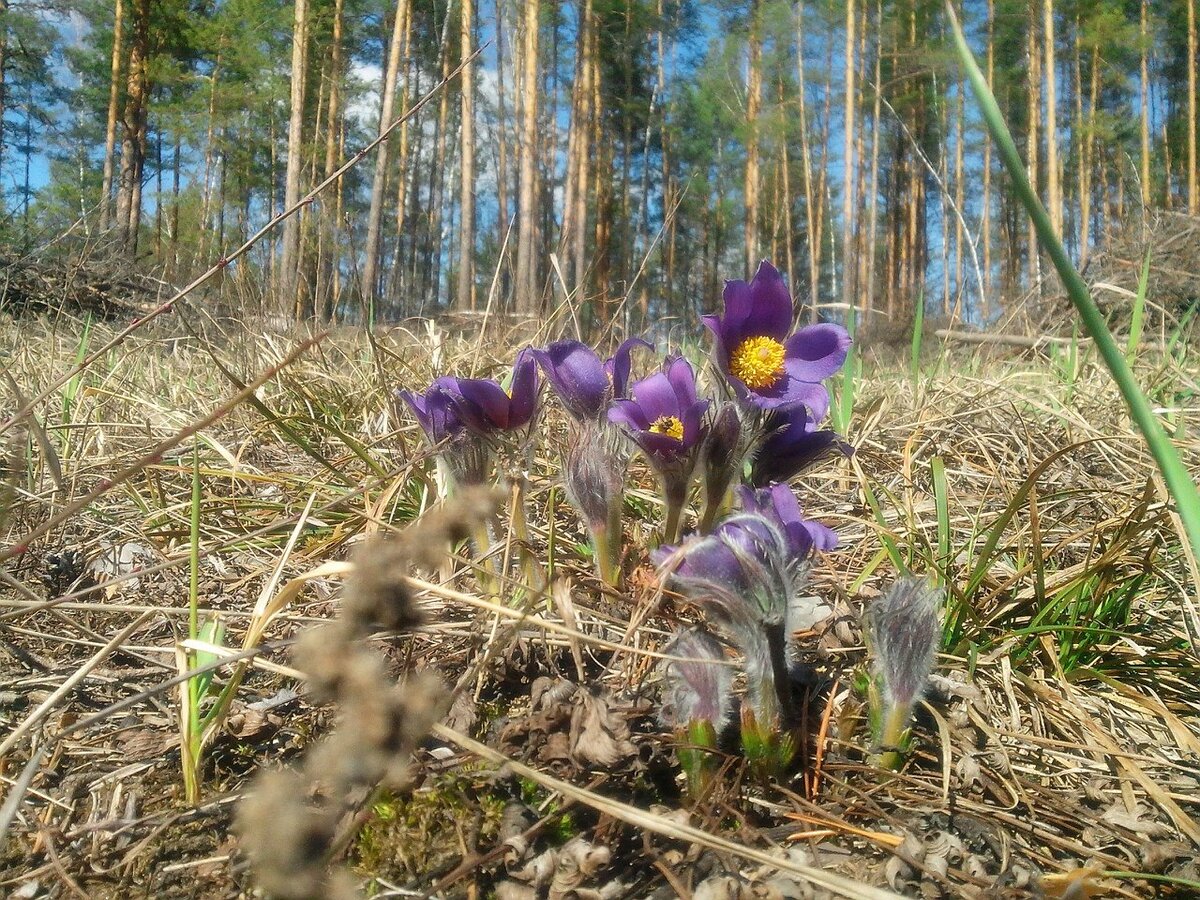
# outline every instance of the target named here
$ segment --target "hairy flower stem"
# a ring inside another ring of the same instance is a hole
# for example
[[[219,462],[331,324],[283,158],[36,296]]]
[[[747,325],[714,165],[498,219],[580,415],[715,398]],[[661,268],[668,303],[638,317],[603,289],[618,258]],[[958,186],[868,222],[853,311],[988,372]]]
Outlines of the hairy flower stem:
[[[597,574],[602,583],[612,587],[617,587],[620,577],[620,528],[614,530],[609,527],[592,527],[590,531],[595,559]]]
[[[493,530],[489,523],[481,522],[472,529],[471,543],[474,545],[475,557],[478,562],[476,576],[482,591],[487,594],[494,594],[498,591],[499,585],[496,575],[496,561],[494,556],[490,555],[490,551],[493,544]]]
[[[661,475],[662,492],[665,506],[665,515],[661,543],[671,544],[679,541],[684,509],[686,505],[689,481],[688,473],[684,471],[663,471]]]
[[[899,769],[903,761],[903,752],[907,728],[912,708],[906,705],[888,705],[884,714],[877,743],[881,751],[877,764],[882,768],[894,771]]]
[[[787,642],[786,627],[784,623],[765,626],[775,691],[779,704],[779,726],[786,729],[793,724],[795,709],[791,678],[787,660]]]
[[[539,591],[544,585],[544,578],[530,546],[530,534],[526,506],[526,496],[527,480],[522,476],[518,476],[513,479],[511,495],[510,518],[512,537],[518,544],[518,551],[521,561],[521,570],[525,585],[532,591]]]
[[[716,521],[724,516],[731,509],[733,495],[731,485],[726,485],[724,490],[719,492],[713,491],[706,491],[704,510],[699,523],[699,533],[704,534],[710,534]]]

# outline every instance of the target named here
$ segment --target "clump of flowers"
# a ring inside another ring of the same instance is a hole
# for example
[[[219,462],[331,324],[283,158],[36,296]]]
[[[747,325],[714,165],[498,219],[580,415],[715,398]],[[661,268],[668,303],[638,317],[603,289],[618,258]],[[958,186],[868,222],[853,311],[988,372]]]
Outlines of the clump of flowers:
[[[836,534],[805,517],[787,482],[830,448],[849,449],[833,431],[819,428],[831,402],[824,382],[844,365],[851,341],[846,329],[830,323],[794,328],[795,308],[781,274],[765,260],[750,282],[728,281],[722,313],[702,317],[714,338],[709,396],[704,396],[692,363],[682,356],[668,356],[657,371],[631,383],[633,349],[650,346],[643,338],[630,338],[606,361],[580,340],[563,340],[518,354],[509,391],[491,381],[442,377],[423,395],[401,392],[418,418],[452,483],[483,482],[496,454],[523,438],[526,454],[537,405],[538,366],[570,419],[563,471],[567,497],[588,530],[600,579],[612,585],[619,579],[625,481],[630,456],[638,452],[658,477],[665,512],[654,559],[664,580],[685,596],[741,656],[749,687],[740,712],[741,745],[754,770],[764,778],[781,774],[793,757],[795,716],[789,669],[790,623],[805,611],[802,593],[811,554],[836,546]],[[723,647],[707,630],[694,629],[676,636],[670,646],[662,722],[680,737],[680,753],[693,791],[702,790],[712,773],[716,736],[732,715],[733,701]],[[703,501],[696,535],[685,538],[694,483]]]
[[[797,609],[808,574],[807,559],[817,546],[830,547],[833,532],[801,516],[793,493],[785,485],[759,492],[748,489],[739,492],[744,509],[726,518],[712,533],[694,538],[680,546],[660,548],[656,555],[669,585],[690,600],[706,617],[720,628],[728,641],[742,654],[748,693],[742,706],[740,727],[743,750],[754,771],[763,778],[781,774],[790,762],[796,748],[791,732],[796,723],[788,661],[791,633],[786,623],[801,612]]]
[[[447,376],[437,378],[424,394],[418,395],[405,389],[397,393],[409,405],[435,451],[439,470],[443,476],[443,490],[487,483],[499,456],[502,468],[516,487],[512,526],[519,540],[527,540],[524,510],[524,486],[528,467],[534,448],[530,437],[536,417],[540,384],[537,362],[530,347],[517,354],[507,389],[496,380],[462,378]],[[484,555],[493,543],[484,524],[474,538],[477,554]]]
[[[718,413],[719,419],[736,415],[738,441],[731,447],[706,458],[705,509],[700,522],[705,531],[731,506],[730,488],[742,479],[745,462],[750,461],[750,482],[757,486],[788,481],[833,446],[849,450],[831,430],[818,431],[816,427],[829,411],[829,393],[822,382],[843,366],[852,340],[846,330],[837,324],[808,325],[793,332],[794,304],[780,273],[764,260],[750,283],[737,280],[726,282],[722,314],[702,317],[714,337],[713,362],[732,398]],[[726,425],[726,434],[736,433],[732,422]]]

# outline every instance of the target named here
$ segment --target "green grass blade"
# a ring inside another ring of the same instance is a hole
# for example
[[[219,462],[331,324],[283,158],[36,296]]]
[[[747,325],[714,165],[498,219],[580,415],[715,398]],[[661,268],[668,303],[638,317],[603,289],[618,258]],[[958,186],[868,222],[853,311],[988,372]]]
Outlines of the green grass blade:
[[[1131,314],[1130,332],[1128,336],[1125,357],[1127,362],[1131,364],[1136,357],[1137,348],[1142,336],[1144,320],[1144,310],[1147,296],[1151,256],[1150,250],[1147,249],[1144,259]]]
[[[852,340],[846,360],[838,380],[839,388],[833,399],[831,418],[834,428],[839,434],[847,435],[854,408],[858,381],[861,374],[861,357],[858,349],[857,336],[857,317],[856,310],[851,308],[847,320],[847,330]]]
[[[952,3],[947,0],[945,7],[957,53],[1017,194],[1031,217],[1041,244],[1053,262],[1072,302],[1118,387],[1136,425],[1143,435],[1176,505],[1193,552],[1200,553],[1200,493],[1141,390],[1078,271],[1070,260],[1045,210],[1029,182],[1021,158],[995,99],[968,45]]]

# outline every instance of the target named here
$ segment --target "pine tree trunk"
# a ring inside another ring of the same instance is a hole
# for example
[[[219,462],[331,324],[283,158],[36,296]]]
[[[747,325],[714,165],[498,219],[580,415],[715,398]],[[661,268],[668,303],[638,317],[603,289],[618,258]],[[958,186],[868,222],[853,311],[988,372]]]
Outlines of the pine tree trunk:
[[[954,290],[955,298],[952,315],[952,327],[961,314],[962,300],[964,292],[963,282],[964,260],[963,250],[964,234],[961,212],[964,208],[965,194],[965,164],[964,157],[965,119],[964,96],[967,86],[965,79],[959,79],[957,86],[955,125],[954,186],[955,205],[958,212],[955,216],[954,235]]]
[[[1028,87],[1026,161],[1030,183],[1036,193],[1039,182],[1039,121],[1041,113],[1040,82],[1040,64],[1041,54],[1038,47],[1036,17],[1031,6],[1027,39]],[[1028,283],[1031,290],[1041,291],[1040,256],[1036,231],[1031,220],[1028,225],[1027,240]]]
[[[518,208],[518,235],[516,277],[516,307],[519,312],[531,316],[539,312],[540,302],[536,289],[538,265],[535,258],[536,208],[536,180],[537,110],[538,41],[540,0],[524,0],[521,66],[522,73],[520,103],[521,108],[520,177]]]
[[[584,73],[582,90],[585,115],[581,122],[577,155],[577,187],[575,193],[575,210],[572,217],[575,233],[573,241],[573,274],[572,288],[581,294],[585,293],[588,264],[587,245],[588,201],[591,178],[592,150],[592,130],[601,113],[598,103],[599,91],[599,74],[596,62],[596,26],[592,2],[588,0],[586,7],[586,14],[583,69]]]
[[[882,41],[883,37],[882,18],[882,0],[877,0],[875,22],[876,43],[873,75],[872,142],[869,190],[867,197],[868,206],[867,247],[867,266],[864,303],[867,314],[864,319],[868,323],[872,322],[870,314],[876,307],[876,277],[877,255],[876,248],[879,201],[879,169],[882,87]]]
[[[430,198],[425,246],[422,256],[422,298],[437,295],[440,282],[442,212],[448,138],[449,91],[442,90],[439,97],[438,114],[435,127],[435,151],[434,166],[430,169],[428,194]],[[452,8],[447,4],[439,51],[439,66],[442,82],[447,81],[450,71],[449,40]]]
[[[747,272],[753,275],[759,259],[759,117],[762,100],[762,0],[751,0],[749,19],[747,94],[746,109],[748,132],[746,143],[746,160],[744,176],[744,192],[745,210],[744,233]]]
[[[117,118],[120,90],[121,65],[123,54],[123,23],[124,13],[122,0],[116,0],[113,31],[113,44],[111,58],[109,96],[107,111],[101,193],[100,230],[105,232],[110,225],[112,214],[112,196]],[[0,122],[4,110],[0,107]],[[3,5],[7,8],[7,2]]]
[[[330,48],[330,77],[326,115],[323,178],[328,179],[337,169],[340,160],[339,147],[339,136],[341,129],[341,85],[343,61],[344,0],[335,0]],[[314,318],[320,323],[327,321],[339,302],[336,287],[336,273],[339,267],[338,238],[340,231],[340,221],[337,196],[331,205],[328,201],[322,207],[321,241],[324,251],[321,255],[314,306]],[[340,194],[341,186],[340,182],[334,186],[335,193]]]
[[[459,257],[457,300],[460,309],[475,309],[474,288],[475,192],[474,155],[474,82],[472,68],[469,64],[460,74],[461,90],[461,151]],[[472,0],[461,0],[460,42],[462,59],[466,60],[473,51],[474,12]]]
[[[1148,207],[1151,201],[1152,191],[1150,168],[1150,96],[1149,73],[1149,39],[1148,30],[1149,0],[1141,0],[1140,7],[1140,111],[1140,173],[1142,184],[1141,194],[1143,205]]]
[[[805,223],[808,254],[810,316],[815,320],[817,313],[820,264],[820,251],[817,221],[820,212],[813,207],[817,201],[814,191],[812,165],[809,137],[809,122],[806,109],[805,46],[803,24],[804,0],[799,1],[796,8],[797,52],[797,79],[798,89],[802,172],[805,198]]]
[[[853,195],[854,175],[856,167],[854,157],[854,140],[856,120],[855,49],[855,34],[856,20],[854,0],[846,0],[845,83],[843,174],[842,268],[843,286],[843,301],[848,309],[855,307],[855,287],[853,249],[853,237],[855,233],[855,207]]]
[[[504,0],[495,0],[495,15],[497,67],[497,155],[497,198],[499,227],[502,244],[510,223],[508,196],[508,155],[506,93],[504,38],[505,29],[503,12]]]
[[[221,65],[221,52],[218,50],[210,77],[210,92],[208,108],[208,118],[204,154],[204,179],[201,192],[200,231],[196,264],[204,262],[207,258],[208,241],[211,230],[211,212],[213,196],[213,170],[215,151],[217,86]]]
[[[982,185],[981,202],[982,207],[981,236],[983,263],[984,295],[981,299],[981,312],[984,323],[989,322],[992,286],[992,196],[991,192],[992,142],[989,138],[983,141]],[[994,85],[995,38],[995,0],[987,0],[987,30],[986,75],[989,85]]]
[[[1045,53],[1046,124],[1047,206],[1055,231],[1061,239],[1063,232],[1063,217],[1061,175],[1059,167],[1057,142],[1058,138],[1056,44],[1053,7],[1053,0],[1043,0],[1043,34]]]
[[[375,319],[375,304],[378,288],[384,194],[388,167],[389,142],[384,140],[376,151],[376,161],[369,203],[365,255],[362,277],[362,290],[368,326],[373,327]],[[396,8],[381,92],[382,99],[378,132],[383,133],[392,122],[395,114],[395,90],[401,55],[401,42],[403,37],[408,0],[397,0]]]
[[[307,55],[307,0],[295,0],[292,43],[290,106],[285,177],[284,210],[290,209],[299,201],[301,194],[302,146],[303,134],[305,86]],[[299,210],[284,221],[281,267],[281,294],[277,299],[277,312],[299,320],[304,303],[300,293],[304,284],[300,276],[301,227],[304,210]]]
[[[408,235],[407,221],[409,180],[411,176],[414,193],[420,193],[417,185],[418,173],[415,169],[410,172],[411,140],[410,124],[406,121],[399,127],[399,148],[395,179],[396,183],[396,228],[395,251],[392,263],[392,293],[398,297],[402,293],[405,268],[405,239],[409,237],[407,244],[411,257],[415,258],[416,234]],[[407,110],[414,87],[419,84],[420,72],[414,70],[412,55],[413,4],[409,1],[405,5],[401,59],[405,61],[400,90],[399,110]],[[410,276],[408,284],[416,283]],[[423,137],[424,132],[420,131],[417,138]]]
[[[150,0],[135,0],[131,12],[132,36],[127,73],[126,101],[122,118],[123,128],[120,179],[117,208],[117,223],[124,252],[131,258],[136,257],[140,211],[140,187],[146,150],[144,125],[147,114],[149,90],[148,71]]]
[[[1187,0],[1187,98],[1187,167],[1188,171],[1187,188],[1187,208],[1189,215],[1200,215],[1200,186],[1198,186],[1197,157],[1197,44],[1196,0]]]

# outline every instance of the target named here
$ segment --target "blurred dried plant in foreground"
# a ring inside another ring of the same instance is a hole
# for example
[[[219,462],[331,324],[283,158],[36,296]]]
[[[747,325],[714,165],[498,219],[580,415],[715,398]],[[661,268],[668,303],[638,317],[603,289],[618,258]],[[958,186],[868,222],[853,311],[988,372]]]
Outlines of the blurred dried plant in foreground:
[[[331,623],[312,629],[301,637],[294,654],[298,667],[308,675],[311,694],[317,702],[336,702],[341,712],[341,726],[310,751],[299,769],[264,772],[238,812],[238,829],[258,883],[269,895],[290,900],[337,900],[358,896],[349,874],[328,868],[344,816],[380,783],[394,785],[401,781],[412,751],[447,708],[447,692],[434,675],[414,676],[398,684],[389,679],[383,659],[362,644],[361,639],[377,629],[400,630],[420,624],[421,616],[404,578],[412,565],[436,566],[449,545],[464,538],[494,511],[498,499],[492,490],[464,489],[456,498],[425,516],[397,538],[370,542],[356,555],[354,571],[345,587],[341,617]]]

